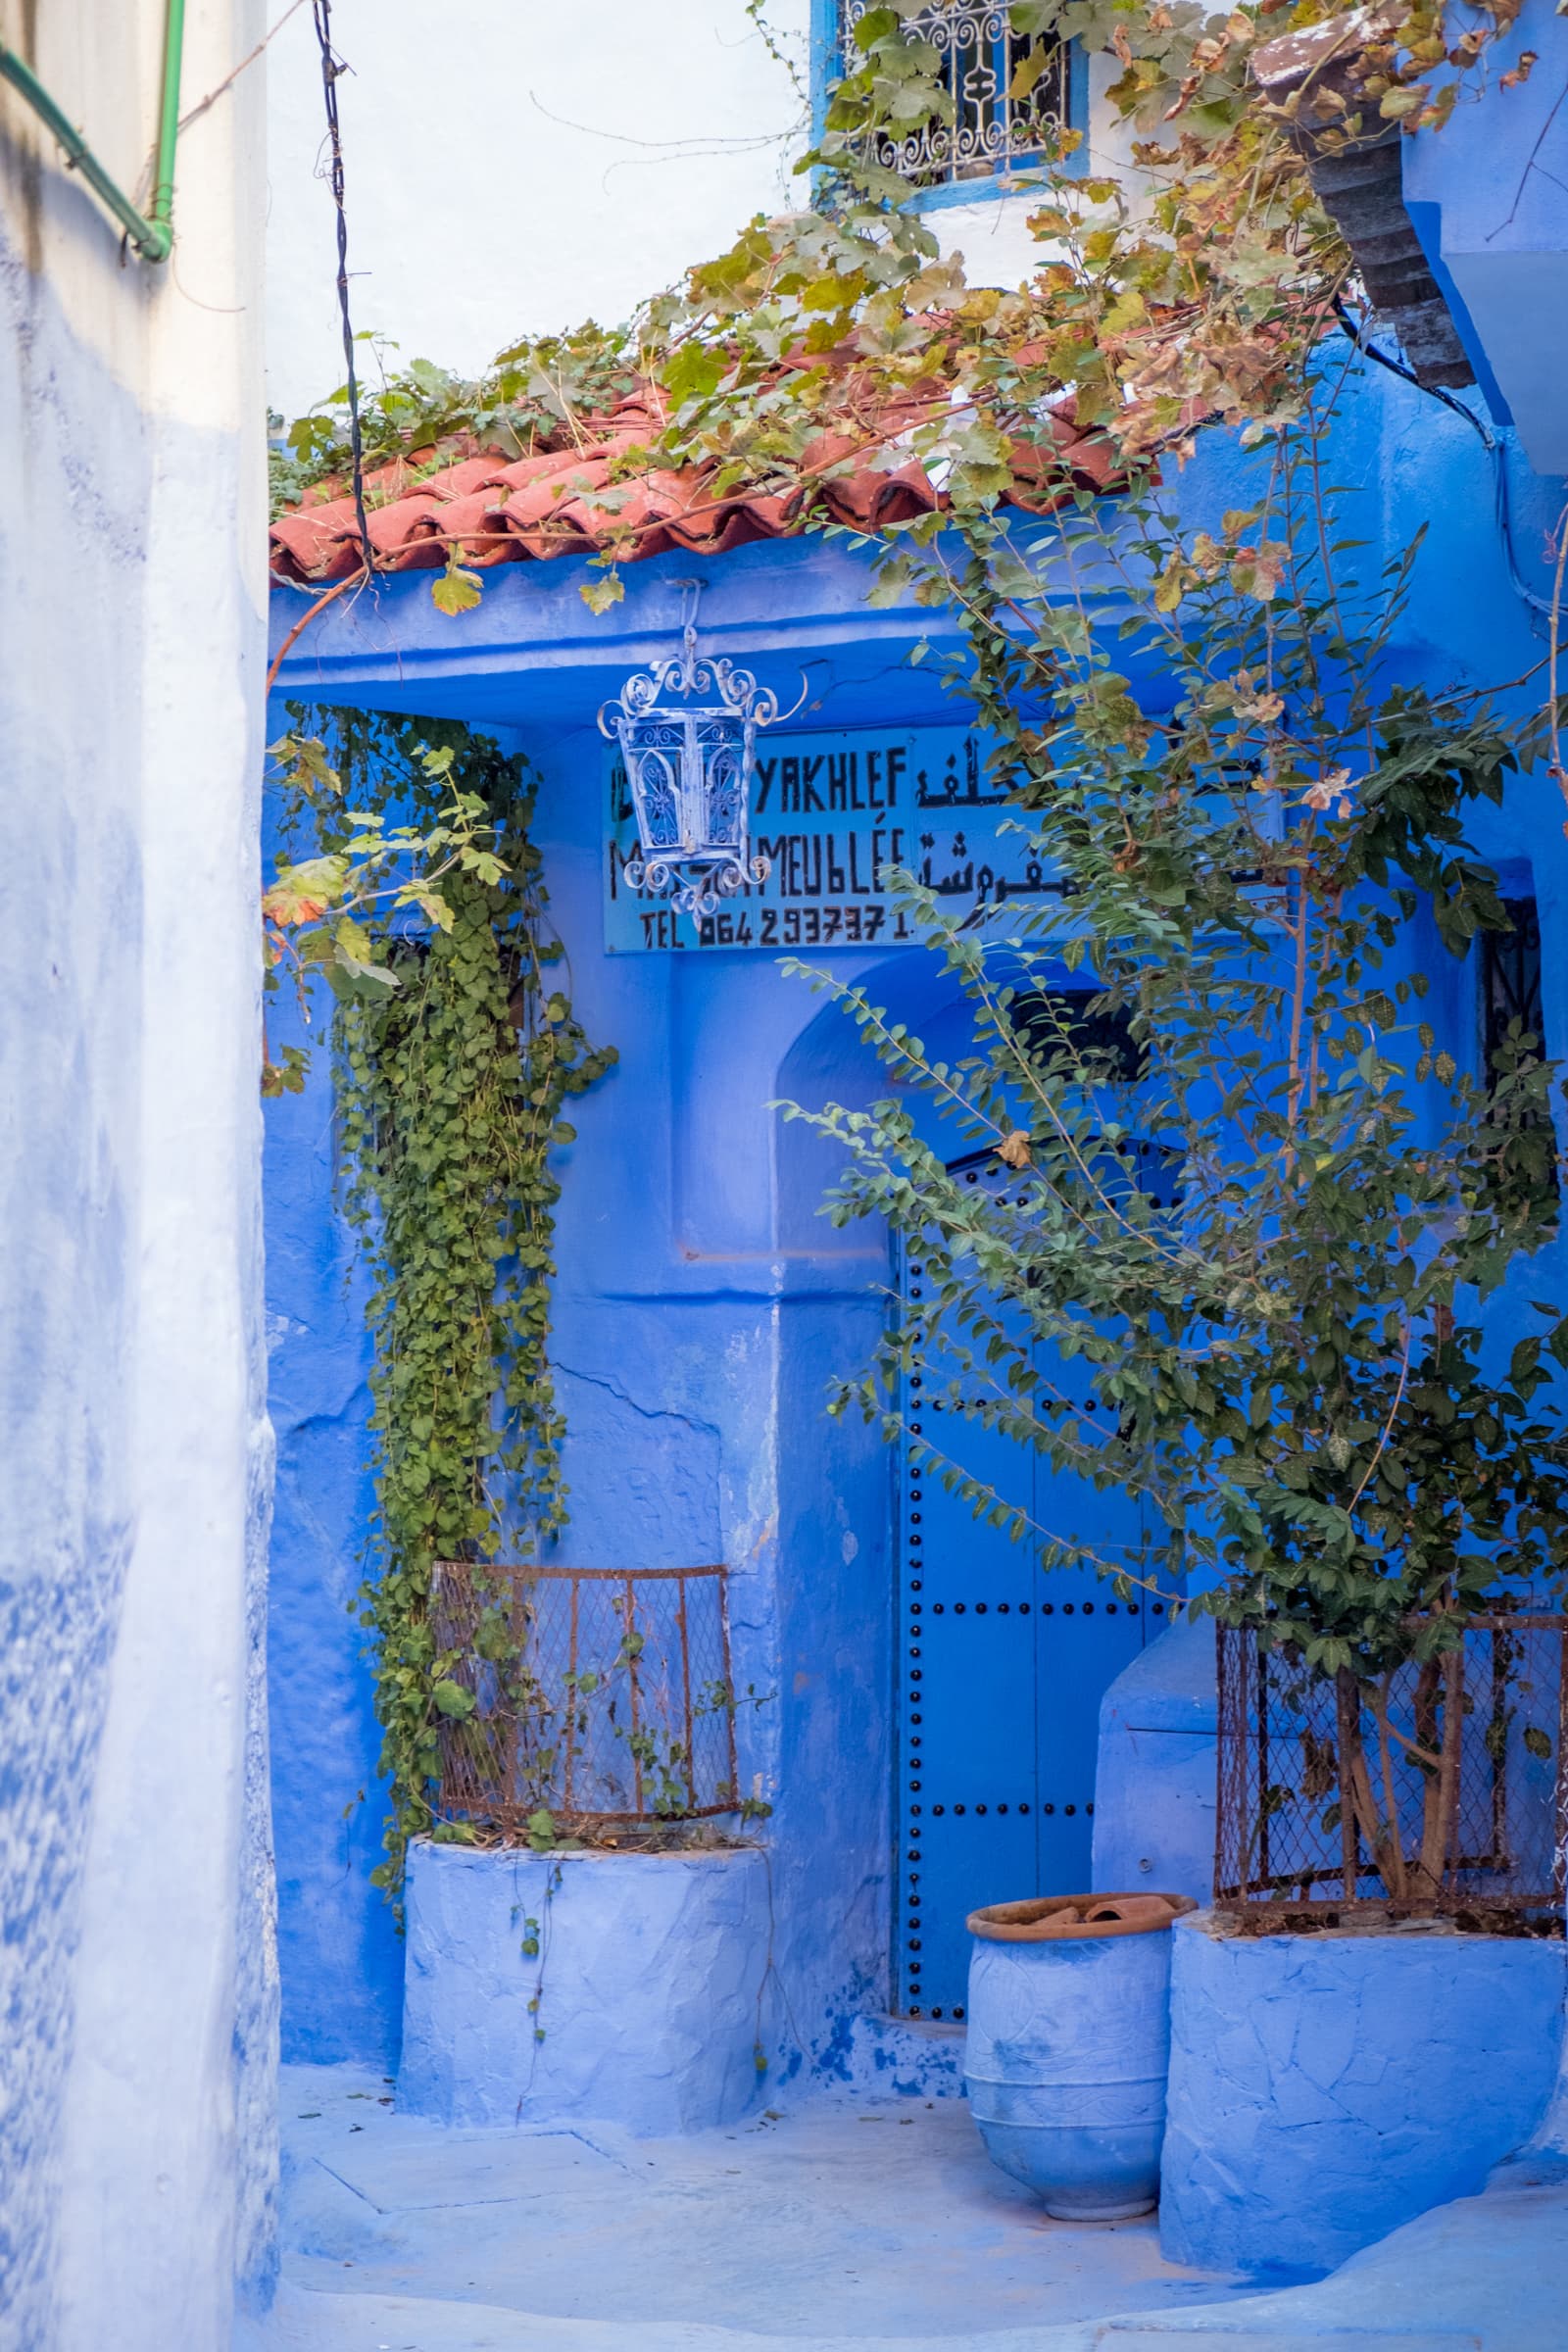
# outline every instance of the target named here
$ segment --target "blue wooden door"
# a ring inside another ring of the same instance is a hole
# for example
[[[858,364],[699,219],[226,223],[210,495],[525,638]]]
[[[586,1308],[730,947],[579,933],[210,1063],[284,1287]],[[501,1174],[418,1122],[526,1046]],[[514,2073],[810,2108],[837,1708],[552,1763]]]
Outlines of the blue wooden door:
[[[894,1823],[898,1845],[895,2003],[904,2015],[962,2019],[969,1949],[964,1918],[977,1905],[1089,1887],[1099,1707],[1104,1690],[1159,1626],[1164,1607],[1143,1595],[1124,1603],[1091,1567],[1042,1571],[1029,1547],[972,1518],[969,1506],[914,1466],[906,1450],[898,1464],[898,1760]],[[904,1401],[906,1423],[1054,1536],[1087,1544],[1117,1562],[1132,1556],[1143,1535],[1142,1511],[1132,1498],[1055,1470],[1036,1453],[941,1407],[931,1393],[940,1378],[910,1385]],[[1053,1384],[1081,1389],[1086,1430],[1103,1412],[1083,1370],[1054,1359]],[[962,1167],[966,1181],[1002,1189],[1007,1176],[993,1159]],[[922,1273],[917,1248],[906,1250],[902,1281],[917,1297]]]

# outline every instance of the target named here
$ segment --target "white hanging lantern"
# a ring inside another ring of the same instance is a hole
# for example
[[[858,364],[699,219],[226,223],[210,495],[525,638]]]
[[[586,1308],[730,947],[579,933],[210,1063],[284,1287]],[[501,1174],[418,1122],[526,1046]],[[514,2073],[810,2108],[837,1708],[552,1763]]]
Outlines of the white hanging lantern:
[[[631,889],[672,895],[675,908],[700,919],[713,913],[722,898],[766,878],[770,860],[750,855],[748,824],[757,729],[778,718],[777,697],[724,658],[698,658],[695,613],[702,584],[682,581],[682,652],[627,677],[618,699],[605,704],[598,714],[601,732],[620,743],[638,828],[638,852],[623,870]]]

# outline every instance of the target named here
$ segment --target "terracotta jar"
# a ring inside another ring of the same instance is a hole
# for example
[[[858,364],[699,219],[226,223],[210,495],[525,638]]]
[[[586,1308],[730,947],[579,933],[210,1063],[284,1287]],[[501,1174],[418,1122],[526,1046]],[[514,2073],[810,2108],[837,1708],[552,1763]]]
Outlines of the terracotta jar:
[[[1170,1928],[1177,1917],[1197,1908],[1189,1896],[1152,1892],[1052,1896],[990,1906],[968,1916],[974,1945],[969,1978],[965,2074],[972,2112],[993,2162],[1039,2195],[1049,2213],[1067,2220],[1116,2220],[1148,2212],[1157,2204],[1169,2050]]]

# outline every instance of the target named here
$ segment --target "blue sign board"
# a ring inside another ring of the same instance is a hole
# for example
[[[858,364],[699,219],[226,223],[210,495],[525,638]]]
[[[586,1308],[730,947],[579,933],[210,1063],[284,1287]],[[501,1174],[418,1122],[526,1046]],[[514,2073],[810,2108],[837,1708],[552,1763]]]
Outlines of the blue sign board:
[[[987,771],[985,740],[970,729],[889,730],[760,737],[751,799],[751,849],[770,860],[766,880],[736,893],[718,913],[702,921],[674,912],[669,900],[628,887],[624,868],[636,857],[636,828],[625,771],[617,756],[610,764],[605,881],[606,946],[612,952],[748,949],[778,953],[894,945],[914,938],[907,916],[892,906],[884,879],[890,867],[905,867],[964,914],[1042,893],[1049,885],[1018,832],[997,833],[998,821],[1009,813],[1008,796]]]

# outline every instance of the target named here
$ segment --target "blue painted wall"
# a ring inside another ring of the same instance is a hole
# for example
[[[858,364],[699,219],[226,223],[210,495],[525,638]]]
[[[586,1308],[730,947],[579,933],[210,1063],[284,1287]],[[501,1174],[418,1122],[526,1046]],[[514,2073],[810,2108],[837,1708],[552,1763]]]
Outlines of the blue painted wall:
[[[448,713],[510,729],[543,773],[537,824],[575,1000],[592,1038],[617,1046],[621,1064],[573,1112],[579,1140],[564,1157],[556,1340],[574,1515],[558,1557],[590,1566],[729,1562],[737,1681],[773,1695],[740,1724],[742,1780],[769,1798],[776,1936],[766,2028],[778,2071],[853,2069],[866,2018],[890,1998],[892,1461],[872,1435],[819,1413],[826,1378],[861,1360],[877,1326],[885,1249],[874,1232],[836,1233],[813,1213],[834,1154],[766,1107],[773,1098],[866,1100],[879,1084],[847,1024],[761,955],[606,956],[599,900],[605,748],[591,725],[599,701],[668,640],[689,557],[630,566],[624,604],[597,620],[581,607],[577,564],[510,566],[489,575],[482,606],[457,622],[434,613],[422,574],[332,608],[290,656],[284,690]],[[273,1736],[286,2049],[293,2055],[394,2057],[402,1953],[367,1873],[378,1850],[374,1732],[351,1598],[365,1518],[365,1358],[347,1245],[331,1211],[331,1111],[323,1062],[304,1099],[269,1105],[269,1255],[279,1474],[272,1614]],[[1497,531],[1494,466],[1468,425],[1403,384],[1369,369],[1348,410],[1333,456],[1354,499],[1346,533],[1386,549],[1430,526],[1394,662],[1409,677],[1518,678],[1541,660],[1543,621],[1514,586]],[[865,606],[866,558],[851,547],[805,541],[750,547],[707,567],[702,629],[711,649],[752,662],[792,701],[804,674],[809,726],[952,722],[931,664],[908,668],[908,648],[943,629],[940,614]],[[1545,1015],[1550,1047],[1568,1044],[1560,913],[1568,867],[1557,794],[1539,772],[1475,828],[1515,888],[1534,881],[1548,944]],[[1172,489],[1196,529],[1244,497],[1251,461],[1216,433]],[[1515,567],[1526,590],[1544,595],[1544,534],[1556,499],[1507,449]],[[841,958],[909,1018],[940,1011],[941,984],[920,954]],[[1432,969],[1436,1020],[1459,1054],[1476,1054],[1475,980],[1417,935],[1411,949]],[[1148,1850],[1133,1783],[1102,1828],[1117,1880]],[[1184,1815],[1161,1832],[1152,1883],[1182,1885],[1204,1833]],[[1537,1267],[1520,1290],[1549,1297],[1551,1272]]]
[[[1568,407],[1561,394],[1568,357],[1568,115],[1561,101],[1568,62],[1568,24],[1551,0],[1527,0],[1489,53],[1485,87],[1468,90],[1446,126],[1402,142],[1402,180],[1407,205],[1494,416],[1512,424],[1533,463],[1543,473],[1568,473]],[[1523,79],[1511,79],[1528,58]]]

